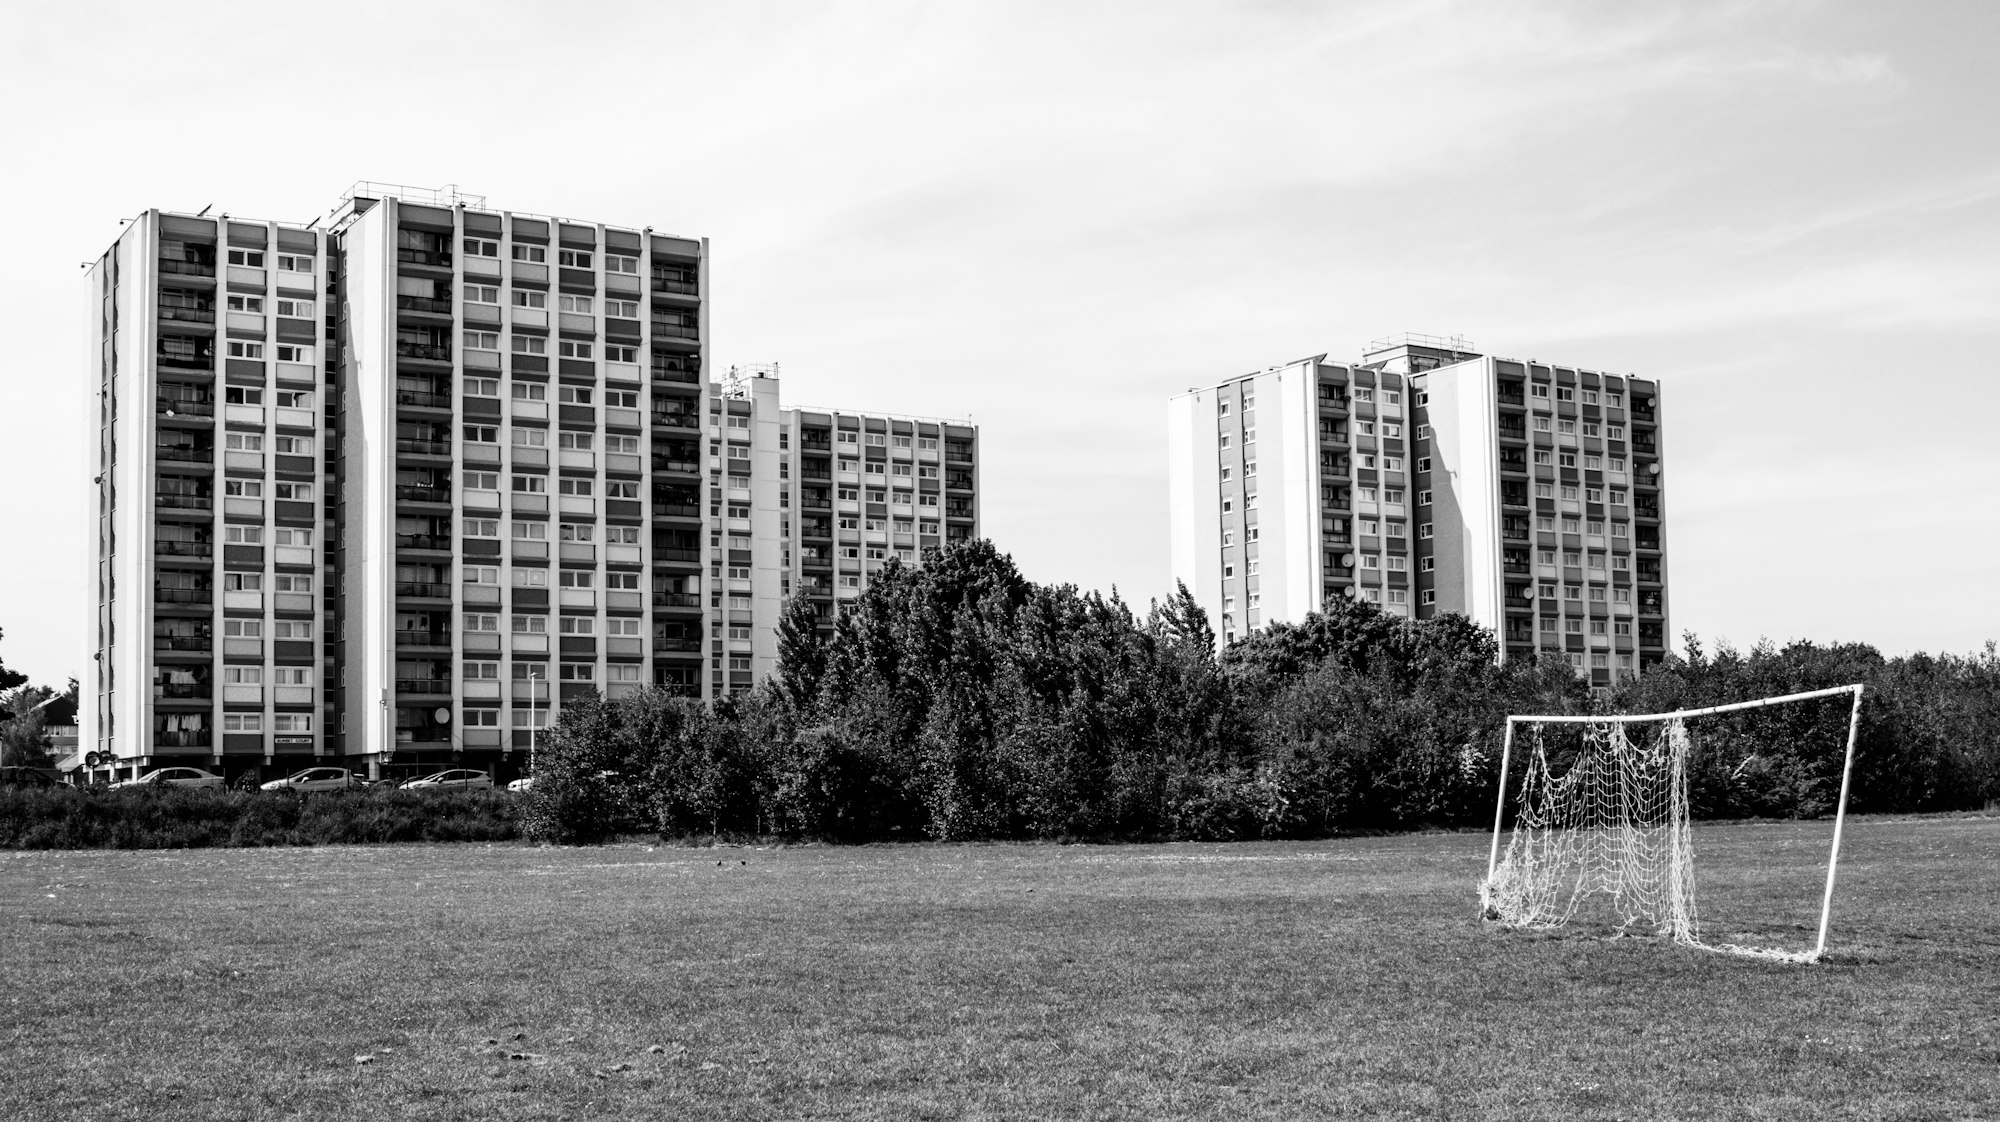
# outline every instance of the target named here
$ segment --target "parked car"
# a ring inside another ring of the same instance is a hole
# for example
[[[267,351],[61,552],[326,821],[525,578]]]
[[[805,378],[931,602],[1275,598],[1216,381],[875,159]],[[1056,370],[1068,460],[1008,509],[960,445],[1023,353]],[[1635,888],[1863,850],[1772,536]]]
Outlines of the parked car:
[[[490,776],[484,772],[468,769],[452,769],[407,781],[402,785],[404,789],[437,790],[491,790],[494,785]]]
[[[167,786],[201,788],[222,788],[227,785],[224,777],[191,767],[167,767],[156,769],[141,776],[111,784],[112,789],[142,786]]]
[[[260,785],[260,790],[302,793],[344,790],[365,785],[365,780],[346,769],[330,767],[317,767],[305,770],[285,778],[266,782]]]
[[[62,785],[61,773],[55,769],[8,765],[0,768],[0,786],[18,786],[51,787]]]
[[[530,776],[511,781],[507,787],[508,791],[514,793],[526,793],[532,789],[534,778]]]

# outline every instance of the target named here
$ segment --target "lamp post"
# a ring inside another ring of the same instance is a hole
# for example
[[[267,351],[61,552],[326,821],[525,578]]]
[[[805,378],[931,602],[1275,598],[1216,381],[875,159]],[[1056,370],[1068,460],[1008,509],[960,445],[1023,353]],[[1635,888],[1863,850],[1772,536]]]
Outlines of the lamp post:
[[[531,711],[528,774],[531,779],[535,771],[536,736],[539,723],[539,710],[540,684],[545,682],[546,678],[537,675],[533,672],[540,667],[531,663],[528,667],[528,679],[530,686],[530,705]]]

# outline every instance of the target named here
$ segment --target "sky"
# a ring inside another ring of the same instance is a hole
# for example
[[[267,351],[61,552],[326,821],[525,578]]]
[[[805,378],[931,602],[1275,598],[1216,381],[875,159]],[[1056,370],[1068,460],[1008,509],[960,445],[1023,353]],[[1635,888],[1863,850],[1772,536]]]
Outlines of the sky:
[[[52,684],[78,673],[85,651],[86,294],[82,270],[146,207],[308,222],[361,179],[480,193],[492,206],[711,238],[711,365],[780,362],[785,402],[973,419],[982,435],[982,530],[1033,579],[1117,591],[1138,606],[1168,593],[1165,399],[1191,387],[1317,353],[1352,362],[1370,340],[1405,331],[1468,336],[1482,351],[1660,379],[1672,626],[1713,642],[1862,641],[1887,652],[1971,652],[2000,633],[2000,160],[2000,4],[1746,1],[1711,3],[1035,3],[613,3],[89,4],[16,5],[0,43],[0,217],[7,245],[0,294],[0,661]]]

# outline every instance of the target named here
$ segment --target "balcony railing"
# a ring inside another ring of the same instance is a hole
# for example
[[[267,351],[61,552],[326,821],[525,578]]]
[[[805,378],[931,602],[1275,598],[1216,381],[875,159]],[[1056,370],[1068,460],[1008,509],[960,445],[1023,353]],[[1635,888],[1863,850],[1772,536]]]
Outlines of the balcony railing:
[[[698,382],[699,376],[697,371],[681,369],[674,369],[658,366],[654,366],[651,371],[652,380],[657,381],[694,384]]]
[[[448,632],[409,630],[398,629],[396,633],[396,643],[399,648],[450,648],[452,638]]]
[[[400,484],[395,489],[397,501],[401,501],[449,504],[453,500],[449,488],[442,488]]]
[[[399,389],[396,394],[396,401],[399,406],[410,406],[449,409],[454,405],[450,394]]]
[[[211,510],[213,505],[211,496],[168,493],[156,494],[156,506],[164,508],[199,510]]]
[[[162,274],[190,276],[211,277],[216,276],[214,264],[162,258],[159,263],[159,270]]]
[[[655,550],[656,559],[675,562],[698,562],[700,558],[700,548],[666,547],[660,547]]]
[[[396,444],[396,452],[403,453],[438,455],[450,455],[450,445],[448,441],[407,439],[397,439]]]
[[[154,636],[153,648],[157,651],[208,653],[212,650],[212,638],[208,636]]]
[[[157,357],[159,366],[185,370],[213,371],[213,353],[190,355],[172,352],[160,352]]]
[[[397,549],[412,549],[448,551],[453,548],[452,539],[447,535],[419,534],[396,534],[396,545]]]
[[[654,512],[657,516],[672,517],[700,517],[701,511],[698,504],[656,502],[654,506]]]
[[[398,295],[397,306],[399,310],[445,315],[451,315],[455,311],[451,301],[408,295]]]
[[[670,338],[699,339],[698,325],[681,323],[669,320],[655,319],[651,322],[654,335]]]
[[[396,595],[402,597],[445,599],[450,597],[450,585],[446,583],[399,581],[396,585]]]
[[[698,474],[700,470],[700,463],[695,460],[685,460],[660,457],[654,457],[652,462],[653,470],[658,471],[692,474]]]
[[[397,357],[449,363],[451,360],[451,348],[449,344],[423,344],[400,340],[396,343]]]
[[[156,587],[154,593],[155,603],[190,604],[211,604],[213,600],[212,590],[208,589],[174,588]]]
[[[209,747],[212,743],[212,729],[198,729],[169,732],[156,730],[152,734],[152,742],[155,748]]]
[[[397,262],[449,268],[452,264],[452,253],[447,250],[427,250],[405,247],[399,247],[397,251]]]
[[[154,699],[177,700],[204,700],[213,698],[212,683],[171,683],[153,685],[153,695]]]
[[[215,322],[215,311],[211,308],[197,308],[163,304],[158,307],[160,319],[180,322],[211,323]]]
[[[673,428],[699,429],[700,425],[697,417],[691,414],[677,414],[654,412],[652,416],[653,423],[658,426]]]
[[[157,400],[157,408],[163,416],[170,413],[177,416],[196,417],[212,417],[214,412],[214,399],[190,399],[162,398]]]
[[[213,556],[213,548],[211,543],[168,540],[155,540],[155,555],[160,556],[200,558],[208,558]]]
[[[452,683],[448,680],[397,678],[396,683],[396,693],[405,695],[446,696],[452,692]]]
[[[656,272],[653,276],[653,283],[655,290],[680,294],[698,295],[699,286],[697,281],[692,281],[678,278]]]
[[[700,652],[702,648],[702,641],[698,638],[666,638],[662,637],[655,640],[655,648],[660,651],[675,652]]]
[[[944,461],[948,463],[972,463],[975,459],[970,452],[946,451],[944,455]]]
[[[699,595],[691,593],[677,593],[655,592],[653,600],[655,608],[697,608],[701,606]]]

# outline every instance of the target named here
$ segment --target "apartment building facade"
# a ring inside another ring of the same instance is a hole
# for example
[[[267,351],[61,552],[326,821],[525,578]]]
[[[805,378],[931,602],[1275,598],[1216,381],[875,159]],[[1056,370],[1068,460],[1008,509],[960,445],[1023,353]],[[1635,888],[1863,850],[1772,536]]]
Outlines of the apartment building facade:
[[[1663,659],[1668,631],[1660,389],[1656,381],[1556,364],[1482,356],[1462,339],[1404,336],[1372,344],[1357,364],[1329,363],[1323,354],[1189,391],[1169,402],[1171,549],[1175,572],[1217,620],[1221,641],[1232,641],[1273,620],[1296,621],[1332,596],[1362,597],[1407,618],[1459,612],[1497,633],[1504,659],[1556,654],[1599,685]]]
[[[485,207],[481,197],[360,183],[322,227],[148,211],[90,269],[97,473],[89,488],[99,573],[82,744],[126,770],[175,762],[261,776],[327,761],[379,776],[463,765],[516,774],[563,703],[593,690],[613,697],[650,683],[706,699],[746,689],[776,665],[775,623],[795,588],[831,612],[891,556],[914,563],[922,546],[976,534],[974,429],[877,415],[782,409],[775,377],[708,379],[707,241]]]

